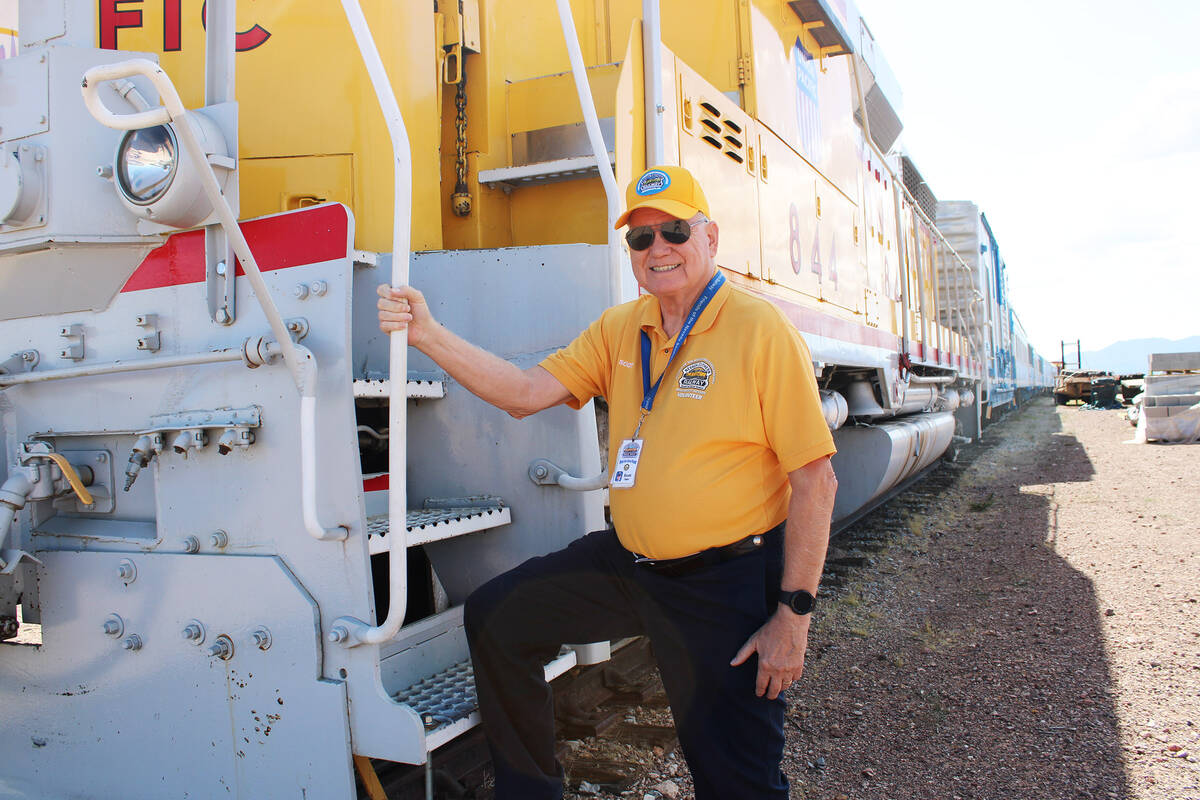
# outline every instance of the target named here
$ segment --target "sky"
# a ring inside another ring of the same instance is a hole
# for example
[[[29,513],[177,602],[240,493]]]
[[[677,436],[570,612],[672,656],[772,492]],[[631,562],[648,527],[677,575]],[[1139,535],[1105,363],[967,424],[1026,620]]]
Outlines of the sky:
[[[1119,340],[1155,337],[1177,339],[1200,334],[1200,202],[1200,3],[1189,0],[1008,0],[1002,4],[971,0],[855,0],[903,90],[903,145],[939,200],[973,200],[987,216],[1008,267],[1010,299],[1038,352],[1057,360],[1060,340],[1082,340],[1082,350],[1097,350]]]

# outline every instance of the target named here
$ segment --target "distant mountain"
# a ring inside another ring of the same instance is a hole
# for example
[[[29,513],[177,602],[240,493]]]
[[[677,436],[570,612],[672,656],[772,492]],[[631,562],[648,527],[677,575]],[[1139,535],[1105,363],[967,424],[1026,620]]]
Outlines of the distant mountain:
[[[1148,356],[1153,353],[1188,352],[1200,352],[1200,336],[1194,336],[1183,339],[1171,340],[1163,338],[1149,338],[1120,341],[1098,351],[1083,351],[1082,356],[1082,365],[1084,369],[1110,371],[1116,373],[1138,373],[1146,371],[1148,364]],[[1072,361],[1070,354],[1067,361]]]

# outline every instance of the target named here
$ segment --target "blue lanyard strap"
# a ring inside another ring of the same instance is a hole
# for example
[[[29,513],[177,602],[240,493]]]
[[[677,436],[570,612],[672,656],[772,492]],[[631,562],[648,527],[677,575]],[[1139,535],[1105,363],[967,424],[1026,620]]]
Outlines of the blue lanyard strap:
[[[718,269],[703,291],[694,303],[677,336],[675,344],[668,358],[667,363],[658,379],[651,386],[650,373],[651,341],[645,330],[641,330],[641,360],[644,394],[641,406],[643,417],[651,411],[658,389],[676,354],[682,347],[684,342],[700,316],[726,280],[724,274]],[[639,418],[638,429],[641,423]]]

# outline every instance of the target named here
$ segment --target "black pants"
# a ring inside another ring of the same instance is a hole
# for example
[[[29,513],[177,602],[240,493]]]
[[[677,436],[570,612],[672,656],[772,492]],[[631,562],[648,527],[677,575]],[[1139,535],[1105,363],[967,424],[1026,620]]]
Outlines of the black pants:
[[[695,800],[787,800],[789,787],[780,767],[784,743],[784,701],[755,697],[756,657],[734,669],[728,662],[774,610],[781,575],[782,536],[774,530],[763,549],[680,577],[665,577],[633,563],[634,556],[620,545],[613,530],[590,533],[559,552],[531,559],[482,586],[467,599],[465,615],[482,718],[495,766],[497,800],[558,800],[563,790],[562,771],[554,756],[555,736],[552,695],[543,675],[543,665],[555,656],[562,643],[613,640],[635,635],[649,635],[674,715],[679,738],[696,786]]]

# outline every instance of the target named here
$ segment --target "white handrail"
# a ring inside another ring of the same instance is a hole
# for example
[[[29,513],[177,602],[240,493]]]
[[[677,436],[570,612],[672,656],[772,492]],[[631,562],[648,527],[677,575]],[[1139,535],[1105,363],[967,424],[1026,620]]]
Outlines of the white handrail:
[[[643,0],[643,19],[642,28],[643,50],[644,104],[647,167],[662,165],[665,160],[663,121],[664,106],[663,99],[661,25],[659,0]]]
[[[385,621],[376,627],[352,617],[344,616],[335,620],[328,635],[329,641],[349,647],[365,644],[378,644],[393,639],[400,630],[406,613],[407,585],[406,421],[407,353],[407,331],[390,333],[389,373],[390,377],[389,431],[389,606]],[[391,139],[394,159],[394,207],[391,285],[396,288],[409,283],[409,256],[411,240],[412,170],[411,149],[403,118],[381,58],[358,0],[341,0],[344,10],[372,84]]]
[[[604,190],[607,203],[607,235],[609,251],[609,268],[610,305],[621,303],[621,270],[622,266],[620,237],[613,227],[620,213],[620,194],[599,126],[598,119],[583,60],[569,0],[556,0],[558,12],[579,102],[584,118],[585,126]]]
[[[302,491],[315,490],[315,413],[304,413],[305,405],[315,407],[317,380],[317,365],[312,353],[295,345],[266,285],[256,260],[228,203],[201,144],[194,120],[183,104],[169,77],[158,64],[146,59],[131,59],[126,61],[93,67],[84,74],[81,90],[88,109],[101,124],[121,131],[172,123],[188,154],[196,164],[205,166],[198,171],[202,186],[225,234],[252,287],[302,399],[301,406],[301,475]],[[142,74],[154,84],[164,105],[159,108],[131,114],[112,114],[97,93],[99,83],[133,76]],[[327,527],[320,524],[315,512],[315,496],[302,496],[304,524],[309,534],[318,540],[345,540],[349,529],[342,525]]]

